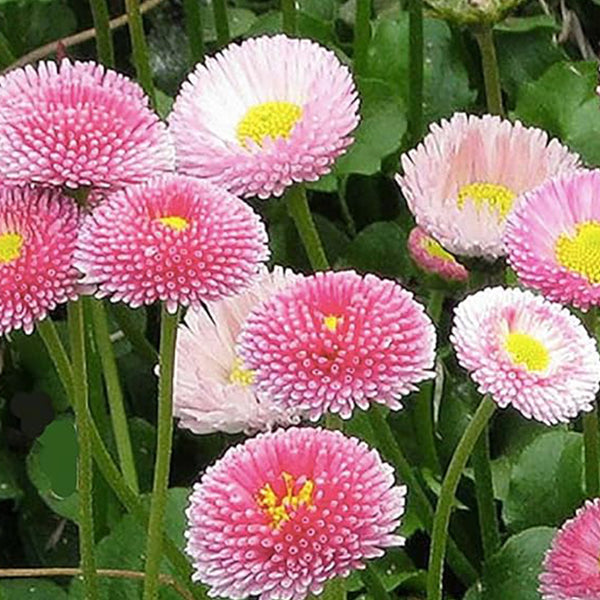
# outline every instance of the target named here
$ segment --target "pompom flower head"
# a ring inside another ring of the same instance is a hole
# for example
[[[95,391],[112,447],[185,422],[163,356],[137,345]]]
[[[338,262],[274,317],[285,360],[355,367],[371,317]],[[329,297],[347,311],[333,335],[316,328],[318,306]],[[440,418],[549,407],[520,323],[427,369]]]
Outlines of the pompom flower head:
[[[563,303],[570,303],[585,310],[600,303],[600,170],[586,172],[581,171],[547,183],[524,197],[508,220],[505,239],[509,262],[524,285],[540,290],[547,298]]]
[[[265,268],[256,284],[236,296],[209,303],[206,308],[191,308],[186,314],[184,324],[180,325],[177,338],[174,390],[174,413],[179,419],[179,426],[200,434],[222,431],[232,433],[265,429],[277,423],[289,423],[295,419],[292,411],[279,409],[266,399],[259,399],[252,386],[254,378],[253,372],[245,368],[241,359],[236,355],[235,344],[243,323],[252,308],[299,277],[291,272],[277,267],[271,273]]]
[[[536,187],[554,175],[575,169],[579,164],[579,159],[556,140],[549,141],[546,133],[538,129],[525,127],[519,122],[514,123],[489,115],[481,117],[456,114],[451,120],[432,125],[430,132],[419,146],[401,157],[404,176],[398,176],[397,180],[417,223],[450,253],[494,259],[504,254],[502,239],[506,219],[519,195]]]
[[[178,169],[188,174],[206,178],[240,196],[279,197],[292,182],[313,181],[330,171],[335,160],[352,141],[350,135],[358,123],[358,102],[357,93],[348,68],[341,65],[334,53],[309,40],[294,39],[280,35],[247,40],[240,44],[232,44],[220,53],[200,64],[183,85],[169,118],[170,127],[176,147]]]
[[[76,298],[78,273],[73,264],[79,220],[78,209],[72,200],[63,196],[57,191],[34,189],[30,187],[0,189],[0,336],[22,328],[27,334],[33,331],[35,322],[42,320],[58,305]]]
[[[194,578],[210,586],[210,595],[240,600],[250,596],[258,596],[260,600],[302,600],[310,594],[319,594],[328,579],[348,576],[352,570],[364,568],[364,560],[382,556],[384,548],[401,545],[404,540],[395,533],[404,510],[406,487],[394,485],[393,468],[382,462],[377,452],[358,439],[328,430],[292,428],[261,435],[229,450],[221,460],[208,469],[192,493],[187,513],[189,524],[187,550],[193,560]]]
[[[469,276],[468,270],[456,260],[454,256],[448,252],[433,238],[426,233],[422,228],[417,226],[413,228],[408,238],[407,245],[408,250],[411,257],[418,267],[427,273],[438,275],[444,279],[463,282],[467,280]]]
[[[416,389],[416,384],[431,377],[434,362],[435,334],[433,324],[410,293],[394,282],[369,275],[363,277],[352,271],[340,272],[323,272],[294,283],[254,309],[248,318],[240,335],[239,353],[247,367],[255,371],[255,384],[259,392],[280,406],[306,411],[309,417],[315,420],[328,410],[349,419],[355,405],[366,410],[371,402],[382,403],[393,409],[401,408],[399,398]]]
[[[148,100],[139,86],[128,78],[93,62],[74,62],[64,59],[58,64],[51,61],[41,61],[36,68],[32,66],[14,70],[0,78],[0,171],[6,182],[17,183],[33,182],[52,186],[114,188],[142,181],[161,170],[172,170],[174,166],[174,152],[165,126],[148,106]]]
[[[543,600],[594,600],[600,597],[600,566],[598,557],[600,556],[600,499],[586,502],[577,512],[574,518],[566,521],[556,535],[545,557],[542,574],[540,576],[540,590]]]
[[[489,394],[502,408],[512,404],[523,416],[549,424],[568,421],[582,411],[591,411],[600,383],[600,359],[595,343],[579,320],[562,306],[520,289],[488,288],[466,298],[457,308],[451,337],[460,365],[469,371],[482,394]]]
[[[252,283],[258,274],[261,263],[268,257],[267,237],[264,225],[248,205],[227,192],[202,181],[178,175],[161,175],[145,184],[130,187],[111,195],[85,219],[80,235],[75,264],[86,275],[82,283],[97,286],[97,297],[110,296],[113,302],[122,301],[134,307],[160,300],[166,302],[168,310],[175,311],[178,305],[198,305],[203,301],[213,301],[237,293]]]

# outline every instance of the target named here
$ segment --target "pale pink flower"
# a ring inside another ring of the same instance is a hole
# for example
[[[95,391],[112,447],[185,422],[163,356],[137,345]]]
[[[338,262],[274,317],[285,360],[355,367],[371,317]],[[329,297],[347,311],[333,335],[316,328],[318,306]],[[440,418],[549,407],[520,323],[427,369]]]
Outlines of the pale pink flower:
[[[215,300],[238,293],[253,283],[258,275],[261,264],[268,258],[267,236],[263,223],[248,205],[226,191],[200,180],[179,175],[160,175],[144,184],[130,187],[115,193],[98,205],[84,221],[76,254],[76,265],[85,275],[83,284],[97,286],[97,297],[109,296],[113,302],[122,301],[133,307],[164,300],[169,311],[175,311],[178,305],[187,306]]]
[[[515,199],[555,175],[573,170],[579,166],[579,157],[571,153],[555,139],[549,141],[546,133],[540,129],[524,127],[520,122],[511,123],[498,117],[487,115],[480,117],[460,113],[431,127],[430,132],[419,146],[402,156],[401,161],[404,175],[398,175],[397,180],[417,223],[451,253],[493,259],[505,254],[502,239],[506,217],[511,212]]]
[[[74,201],[61,195],[58,190],[42,190],[28,187],[0,188],[0,335],[4,335],[13,330],[23,329],[25,333],[31,333],[36,322],[42,320],[58,305],[76,298],[78,273],[73,264],[80,216]]]
[[[464,282],[468,279],[469,273],[467,269],[455,259],[455,257],[444,249],[435,239],[427,234],[422,228],[417,226],[411,230],[407,242],[407,247],[410,255],[419,268],[428,273],[437,275],[445,279]]]
[[[93,62],[74,62],[64,59],[58,64],[52,61],[42,61],[35,68],[31,65],[11,71],[0,78],[0,172],[7,183],[35,183],[73,188],[86,187],[115,188],[142,181],[161,171],[172,170],[174,166],[174,152],[165,126],[149,107],[149,103],[140,86],[124,76]]]
[[[489,394],[501,408],[512,404],[523,416],[549,424],[568,421],[583,411],[591,411],[600,385],[600,359],[595,342],[588,334],[582,323],[563,306],[517,288],[506,289],[497,287],[485,289],[468,297],[457,306],[451,338],[460,365],[468,371],[482,394]]]
[[[295,182],[314,181],[330,171],[335,160],[352,142],[350,135],[358,123],[358,96],[349,69],[342,65],[334,53],[307,39],[295,39],[279,35],[272,37],[265,36],[230,45],[220,53],[199,64],[183,85],[169,118],[170,127],[176,147],[178,169],[183,172],[208,179],[238,195],[265,198],[281,195],[286,188]]]
[[[235,353],[235,343],[246,317],[255,306],[301,276],[276,266],[272,273],[265,268],[256,284],[238,295],[207,304],[206,308],[190,308],[178,330],[176,350],[176,363],[174,389],[174,415],[179,418],[179,426],[199,434],[221,431],[232,433],[269,428],[275,424],[297,421],[297,415],[277,407],[267,400],[258,398],[253,388],[253,372],[245,368],[242,361]]]
[[[587,501],[576,513],[575,517],[565,522],[554,538],[551,548],[546,554],[540,579],[540,590],[543,600],[597,600],[600,596],[600,567],[599,563],[600,549],[600,499]]]
[[[192,558],[194,570],[193,579],[210,586],[209,595],[238,600],[256,595],[261,600],[303,600],[310,594],[320,594],[326,581],[336,577],[347,577],[352,570],[365,568],[365,560],[382,556],[386,547],[403,545],[404,539],[395,534],[404,511],[406,487],[395,485],[393,467],[382,462],[378,453],[356,438],[350,438],[337,431],[291,428],[261,435],[231,449],[214,466],[209,467],[191,495],[188,510],[187,551]]]
[[[523,284],[541,291],[549,299],[563,303],[568,303],[585,310],[600,303],[600,170],[578,172],[549,182],[524,196],[508,219],[505,240],[509,262]]]
[[[431,377],[435,354],[435,330],[421,305],[414,300],[412,294],[393,281],[381,279],[370,274],[363,277],[352,271],[340,272],[321,272],[288,286],[252,311],[241,332],[238,352],[248,368],[254,370],[257,390],[275,404],[286,408],[307,411],[309,418],[315,420],[328,410],[349,419],[355,405],[366,410],[372,402],[382,403],[395,410],[402,408],[399,398],[417,389],[416,384]]]

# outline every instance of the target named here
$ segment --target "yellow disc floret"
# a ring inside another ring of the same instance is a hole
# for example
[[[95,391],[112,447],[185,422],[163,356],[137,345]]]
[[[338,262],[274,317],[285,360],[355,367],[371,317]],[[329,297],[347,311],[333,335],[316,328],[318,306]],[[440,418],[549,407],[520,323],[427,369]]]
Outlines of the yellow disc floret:
[[[20,234],[14,233],[6,233],[4,234],[0,234],[0,264],[6,264],[20,258],[24,239]]]
[[[280,138],[289,138],[294,127],[302,115],[302,108],[297,104],[281,101],[263,103],[250,108],[238,124],[236,132],[237,139],[242,146],[247,147],[247,139],[251,139],[261,147],[266,136],[274,140]]]
[[[254,381],[254,371],[244,368],[243,362],[241,359],[236,357],[231,371],[229,375],[229,382],[233,384],[237,384],[246,387],[252,385]]]
[[[528,371],[536,372],[545,370],[548,366],[550,362],[550,354],[543,344],[529,334],[518,332],[510,332],[505,341],[505,347],[513,362],[518,365],[524,365]]]
[[[600,222],[586,222],[577,226],[575,237],[564,234],[559,237],[555,245],[555,255],[558,262],[564,267],[585,277],[592,284],[600,284]]]
[[[458,191],[457,204],[459,208],[463,208],[467,200],[471,200],[478,209],[486,208],[490,210],[497,210],[500,218],[505,219],[513,206],[516,194],[503,185],[479,182],[469,184],[464,186]]]
[[[300,506],[312,506],[313,495],[315,486],[313,480],[307,479],[296,493],[294,491],[296,484],[296,479],[290,474],[286,472],[282,472],[281,476],[285,484],[286,492],[284,496],[280,499],[275,492],[269,483],[265,484],[258,492],[256,501],[258,505],[270,518],[270,524],[274,529],[278,529],[286,522],[291,520],[293,512],[297,511]]]
[[[421,244],[421,246],[430,256],[442,259],[449,262],[456,263],[454,256],[445,250],[437,241],[430,237],[423,237]]]
[[[338,317],[334,315],[328,315],[323,318],[323,324],[326,328],[332,332],[335,332],[339,323],[341,319]]]
[[[181,231],[185,229],[189,226],[189,222],[186,218],[179,216],[168,216],[164,217],[161,217],[157,219],[160,223],[173,230],[177,231]]]

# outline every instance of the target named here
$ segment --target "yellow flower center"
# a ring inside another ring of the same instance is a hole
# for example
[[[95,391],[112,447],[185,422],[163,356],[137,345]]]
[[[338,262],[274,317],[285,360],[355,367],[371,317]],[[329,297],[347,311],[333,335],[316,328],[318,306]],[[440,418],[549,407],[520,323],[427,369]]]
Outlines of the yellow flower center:
[[[339,323],[341,320],[341,318],[334,315],[328,315],[323,318],[323,324],[326,328],[332,332],[335,332]]]
[[[0,264],[6,264],[20,258],[24,239],[20,234],[14,233],[7,233],[0,235]]]
[[[566,234],[560,236],[555,245],[555,255],[557,260],[562,266],[587,278],[590,283],[595,284],[600,283],[600,222],[586,222],[577,226],[575,236],[571,237]]]
[[[430,256],[442,259],[449,262],[456,263],[454,256],[445,250],[437,241],[430,237],[424,237],[421,242],[421,246]]]
[[[512,208],[516,195],[509,189],[503,185],[479,182],[469,184],[462,187],[458,193],[457,204],[459,208],[463,208],[467,200],[471,200],[479,210],[485,207],[491,210],[497,210],[501,220],[504,220]]]
[[[251,139],[261,147],[266,136],[274,140],[280,138],[288,138],[296,124],[302,115],[302,108],[297,104],[281,101],[267,102],[251,107],[240,121],[237,127],[236,134],[238,140],[241,145],[247,147],[247,139]]]
[[[259,491],[256,500],[258,505],[270,518],[270,524],[272,528],[279,529],[285,522],[290,521],[292,517],[291,513],[296,511],[301,506],[312,506],[312,502],[315,485],[313,481],[309,479],[301,486],[297,493],[293,491],[296,486],[296,481],[293,476],[286,472],[282,472],[281,476],[285,484],[286,492],[282,498],[279,498],[269,483],[265,484]]]
[[[511,358],[514,363],[520,365],[525,365],[528,371],[542,371],[546,369],[550,362],[550,354],[544,345],[536,339],[528,334],[517,332],[509,333],[505,341],[505,347]]]
[[[231,371],[229,375],[229,382],[233,384],[237,384],[243,387],[249,386],[253,384],[255,375],[254,371],[244,368],[242,359],[236,357]]]
[[[179,232],[180,231],[184,230],[189,226],[189,222],[186,218],[178,216],[168,216],[164,217],[161,217],[157,219],[160,223],[171,229]]]

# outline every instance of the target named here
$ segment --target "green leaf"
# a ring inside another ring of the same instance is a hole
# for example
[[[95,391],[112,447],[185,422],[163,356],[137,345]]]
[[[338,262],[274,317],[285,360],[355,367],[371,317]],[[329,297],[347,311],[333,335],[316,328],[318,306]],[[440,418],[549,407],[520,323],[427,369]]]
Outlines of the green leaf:
[[[2,449],[0,452],[0,501],[7,500],[14,500],[18,499],[23,495],[23,491],[18,481],[16,467],[16,463],[14,457],[10,454],[8,450]]]
[[[32,578],[28,579],[18,579],[4,580],[0,581],[0,600],[67,600],[68,596],[64,589],[55,583],[47,579],[41,579]]]
[[[414,576],[418,572],[412,561],[404,550],[393,549],[385,553],[384,557],[377,560],[370,562],[371,567],[374,569],[382,584],[388,592],[392,591],[404,582]],[[351,592],[360,591],[364,586],[360,571],[354,571],[347,580],[346,590]]]
[[[598,97],[595,91],[597,84],[597,64],[592,62],[561,62],[552,66],[537,81],[523,85],[520,89],[514,115],[528,124],[541,127],[560,138],[575,151],[579,152],[586,161],[593,165],[600,165],[600,113]]]
[[[154,463],[156,444],[156,428],[148,422],[143,419],[134,416],[129,422],[130,435],[135,462],[139,480],[140,490],[143,492],[151,490],[153,481]]]
[[[367,227],[359,233],[349,246],[340,266],[351,267],[363,272],[373,272],[385,277],[406,277],[412,268],[406,249],[406,235],[395,222],[378,222]]]
[[[386,156],[399,150],[405,133],[407,124],[404,105],[399,89],[394,87],[382,80],[362,78],[357,80],[361,104],[360,108],[361,122],[354,135],[355,140],[346,153],[337,162],[334,172],[338,175],[353,173],[369,175],[377,173],[381,168],[381,162]]]
[[[581,434],[559,430],[550,432],[540,436],[525,448],[514,465],[511,474],[508,495],[504,504],[503,517],[510,531],[518,531],[538,525],[560,525],[563,521],[574,513],[576,508],[581,505],[585,497],[582,482],[582,461],[583,443]]]
[[[544,555],[551,543],[555,530],[549,527],[539,527],[530,529],[510,538],[499,552],[485,563],[480,598],[487,600],[540,600],[538,579]],[[479,596],[471,595],[469,600],[474,600]]]

